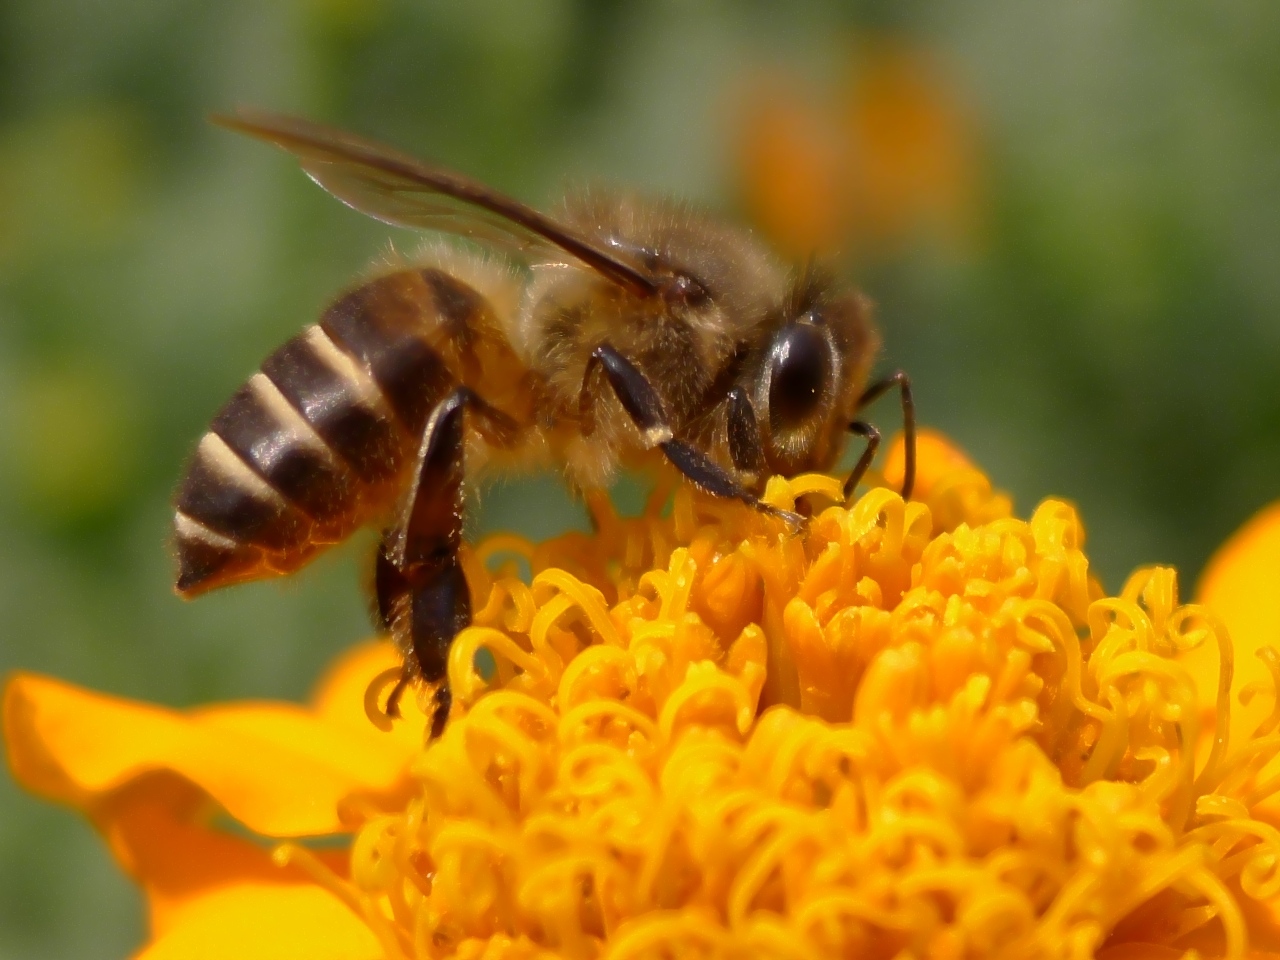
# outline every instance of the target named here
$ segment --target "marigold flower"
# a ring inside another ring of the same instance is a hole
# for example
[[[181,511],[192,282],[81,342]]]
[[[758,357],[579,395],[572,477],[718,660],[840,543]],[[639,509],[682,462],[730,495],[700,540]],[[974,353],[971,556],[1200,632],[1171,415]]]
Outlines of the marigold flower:
[[[539,545],[505,534],[481,542],[467,558],[478,613],[450,655],[456,709],[441,740],[424,746],[424,716],[413,702],[390,728],[374,708],[397,665],[388,644],[361,646],[332,668],[309,707],[248,702],[180,712],[118,700],[30,674],[10,680],[3,707],[14,776],[35,792],[85,811],[148,895],[153,925],[144,958],[591,958],[694,957],[1147,958],[1275,956],[1280,949],[1280,711],[1275,698],[1280,620],[1280,506],[1259,516],[1210,565],[1199,604],[1180,605],[1173,570],[1141,569],[1112,597],[1090,575],[1081,524],[1069,504],[1049,499],[1023,521],[958,450],[925,433],[915,500],[905,504],[892,488],[902,468],[899,446],[877,485],[846,509],[836,478],[771,479],[766,498],[788,510],[802,496],[813,512],[807,535],[794,537],[771,518],[676,487],[670,512],[660,491],[640,518],[620,518],[604,496],[591,499],[597,535],[568,534]]]

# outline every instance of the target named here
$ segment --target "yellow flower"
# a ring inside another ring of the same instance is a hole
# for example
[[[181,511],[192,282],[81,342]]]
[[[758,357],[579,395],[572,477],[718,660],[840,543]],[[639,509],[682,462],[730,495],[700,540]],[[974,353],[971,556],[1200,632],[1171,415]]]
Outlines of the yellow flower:
[[[1179,605],[1173,571],[1142,569],[1112,598],[1090,576],[1080,523],[1069,504],[1047,500],[1024,522],[959,451],[926,433],[915,502],[891,492],[902,466],[899,446],[876,485],[849,509],[838,504],[839,481],[819,476],[771,481],[766,498],[788,508],[802,496],[813,513],[806,537],[791,536],[772,519],[677,488],[667,516],[661,492],[641,518],[620,518],[603,497],[591,500],[599,535],[570,534],[537,546],[508,535],[485,540],[466,558],[479,612],[451,651],[455,711],[441,740],[424,747],[424,717],[412,702],[388,732],[367,704],[385,691],[396,661],[387,644],[361,646],[334,667],[309,707],[248,703],[181,712],[126,702],[28,674],[10,680],[3,705],[11,768],[28,789],[85,811],[149,897],[152,933],[142,958],[610,958],[684,957],[1101,958],[1108,960],[1280,956],[1280,713],[1274,694],[1280,659],[1280,507],[1259,516],[1210,565],[1199,605]]]

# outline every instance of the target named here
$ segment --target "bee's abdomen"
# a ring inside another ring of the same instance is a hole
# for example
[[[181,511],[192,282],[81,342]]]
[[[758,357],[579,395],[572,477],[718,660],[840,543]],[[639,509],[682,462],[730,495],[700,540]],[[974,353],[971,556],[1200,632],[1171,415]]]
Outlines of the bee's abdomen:
[[[369,370],[402,427],[415,438],[420,434],[434,404],[450,390],[456,380],[441,357],[422,335],[421,302],[429,302],[436,321],[446,326],[465,325],[475,317],[458,315],[456,305],[440,296],[431,278],[440,271],[426,270],[393,276],[401,282],[392,291],[377,283],[364,286],[336,302],[323,316],[320,326],[329,339]],[[441,274],[449,284],[471,292],[475,313],[484,308],[480,295],[451,277]]]
[[[386,504],[433,406],[455,383],[454,374],[426,338],[445,306],[458,307],[438,296],[425,271],[403,271],[372,282],[337,300],[316,324],[277,349],[219,412],[199,445],[176,498],[175,530],[179,564],[177,591],[189,595],[229,583],[291,572],[306,563],[319,549],[344,538]],[[480,305],[479,295],[464,287]]]

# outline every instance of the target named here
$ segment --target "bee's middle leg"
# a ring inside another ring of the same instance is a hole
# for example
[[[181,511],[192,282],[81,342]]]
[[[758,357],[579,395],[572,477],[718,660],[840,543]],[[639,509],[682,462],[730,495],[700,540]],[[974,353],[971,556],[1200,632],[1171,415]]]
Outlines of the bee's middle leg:
[[[398,697],[408,682],[417,677],[436,686],[435,704],[431,721],[431,738],[441,735],[453,702],[447,681],[448,652],[455,635],[471,623],[471,597],[458,555],[462,540],[465,431],[464,411],[480,402],[466,387],[458,387],[441,400],[430,413],[416,460],[412,483],[397,522],[384,533],[375,568],[375,594],[378,616],[406,647],[406,672],[388,700],[387,714],[396,715]]]
[[[666,411],[656,390],[642,372],[611,345],[606,343],[599,346],[593,351],[584,376],[583,398],[589,397],[589,383],[597,368],[603,369],[607,380],[624,409],[640,432],[646,446],[661,448],[669,461],[689,480],[701,490],[714,496],[738,500],[763,512],[782,519],[795,529],[804,523],[799,515],[767,504],[702,450],[686,441],[675,438]]]

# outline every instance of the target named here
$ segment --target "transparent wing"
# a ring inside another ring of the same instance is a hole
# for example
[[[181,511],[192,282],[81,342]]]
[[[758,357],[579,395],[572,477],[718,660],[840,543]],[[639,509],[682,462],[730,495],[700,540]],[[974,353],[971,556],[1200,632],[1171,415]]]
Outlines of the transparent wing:
[[[449,232],[527,254],[550,247],[575,258],[611,280],[644,295],[657,291],[655,280],[563,224],[468,177],[424,163],[393,148],[299,118],[243,110],[234,116],[217,115],[211,119],[218,125],[271,143],[295,155],[306,173],[325,190],[358,211],[392,225]]]

